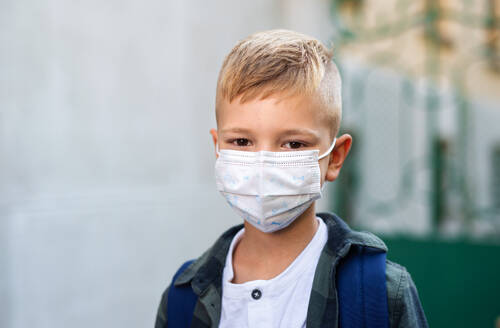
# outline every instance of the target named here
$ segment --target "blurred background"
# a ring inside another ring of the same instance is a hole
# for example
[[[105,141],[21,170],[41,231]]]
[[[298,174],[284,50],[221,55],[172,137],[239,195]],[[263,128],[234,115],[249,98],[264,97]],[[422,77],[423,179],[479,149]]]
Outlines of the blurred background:
[[[256,31],[277,28],[294,29],[335,45],[335,58],[343,78],[343,132],[354,136],[353,148],[342,171],[319,204],[319,210],[333,210],[355,228],[376,232],[390,247],[388,258],[407,266],[416,284],[431,327],[494,327],[500,311],[500,0],[353,0],[157,1],[66,1],[0,0],[0,327],[153,327],[160,296],[181,262],[199,256],[226,229],[241,222],[217,192],[213,176],[214,151],[208,131],[215,126],[214,109],[216,78],[224,57],[237,41]]]

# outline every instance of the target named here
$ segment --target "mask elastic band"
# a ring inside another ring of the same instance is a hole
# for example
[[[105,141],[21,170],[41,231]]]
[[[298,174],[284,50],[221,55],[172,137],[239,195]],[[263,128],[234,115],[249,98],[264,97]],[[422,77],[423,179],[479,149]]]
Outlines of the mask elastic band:
[[[336,141],[336,139],[335,137],[329,149],[324,153],[320,156],[318,157],[318,161],[319,160],[325,157],[334,149]]]

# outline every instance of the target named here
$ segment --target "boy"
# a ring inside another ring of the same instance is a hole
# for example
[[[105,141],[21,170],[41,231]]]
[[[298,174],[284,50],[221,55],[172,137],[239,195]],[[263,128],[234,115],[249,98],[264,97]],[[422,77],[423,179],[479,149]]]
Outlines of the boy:
[[[321,197],[325,183],[335,181],[351,147],[352,137],[346,134],[337,137],[341,118],[341,79],[330,50],[314,38],[287,30],[272,30],[254,34],[239,42],[226,57],[219,74],[216,93],[216,110],[217,130],[211,129],[216,155],[216,175],[217,187],[229,204],[243,219],[244,223],[227,230],[210,249],[193,262],[186,262],[176,274],[171,284],[164,293],[157,314],[156,327],[339,327],[389,326],[394,327],[428,327],[413,280],[404,268],[385,259],[386,245],[372,234],[350,230],[342,220],[332,213],[315,213],[315,200]],[[348,269],[356,266],[349,259],[354,258],[365,265],[361,250],[383,255],[383,270],[367,269],[368,273],[382,271],[382,282],[344,286],[358,274]],[[365,289],[383,291],[363,310],[355,310],[349,300],[359,301]],[[365,320],[366,312],[375,309],[374,315]]]

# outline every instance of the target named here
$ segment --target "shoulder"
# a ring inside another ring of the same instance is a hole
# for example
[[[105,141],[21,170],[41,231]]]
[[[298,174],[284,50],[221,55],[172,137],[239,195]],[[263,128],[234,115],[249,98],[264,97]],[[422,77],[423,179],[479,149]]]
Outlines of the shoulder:
[[[375,248],[385,252],[387,251],[387,247],[383,241],[372,233],[365,231],[357,231],[350,228],[347,223],[334,213],[323,212],[316,214],[326,223],[328,230],[328,236],[327,247],[328,251],[341,257],[345,256],[348,252],[352,245],[356,245],[361,246]]]
[[[393,327],[428,327],[427,321],[421,305],[416,287],[412,279],[410,274],[405,267],[388,260],[386,262],[386,280],[390,326]]]
[[[390,318],[391,322],[395,320],[396,317],[399,317],[401,309],[401,304],[400,304],[403,300],[403,294],[404,290],[410,288],[410,276],[406,268],[398,264],[388,260],[386,262],[386,280],[388,303],[390,314]]]
[[[180,286],[189,283],[194,280],[196,276],[202,275],[206,278],[213,278],[219,268],[224,265],[227,252],[233,237],[244,226],[241,224],[232,227],[221,234],[217,240],[197,258],[186,261],[176,268],[176,271],[171,281],[170,286]],[[196,280],[194,287],[196,287]]]
[[[157,311],[157,315],[156,319],[155,328],[167,328],[167,312],[169,295],[171,290],[186,289],[191,289],[197,295],[201,294],[214,279],[218,276],[218,272],[220,272],[224,262],[228,248],[233,236],[244,226],[242,225],[237,225],[224,232],[216,241],[213,245],[203,252],[200,256],[195,259],[189,260],[177,267],[169,285],[163,291]]]
[[[428,327],[426,319],[421,305],[416,287],[409,273],[405,267],[386,259],[386,281],[390,326],[403,328],[412,327]],[[332,256],[326,256],[324,261],[328,261],[336,256],[342,258],[348,254],[354,245],[373,248],[387,253],[388,249],[384,242],[377,236],[370,232],[353,230],[339,217],[334,213],[317,213],[317,215],[324,220],[327,225],[329,234],[325,253]]]

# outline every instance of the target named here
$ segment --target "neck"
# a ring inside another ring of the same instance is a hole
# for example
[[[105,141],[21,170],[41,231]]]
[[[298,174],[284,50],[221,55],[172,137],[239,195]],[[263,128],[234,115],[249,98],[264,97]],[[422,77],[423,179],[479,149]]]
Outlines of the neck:
[[[307,245],[311,241],[319,226],[315,216],[315,208],[314,203],[286,228],[270,233],[265,233],[256,228],[248,222],[244,221],[245,231],[241,241],[241,247],[245,249],[245,253],[253,257],[254,256],[264,261],[279,258],[295,258]]]

